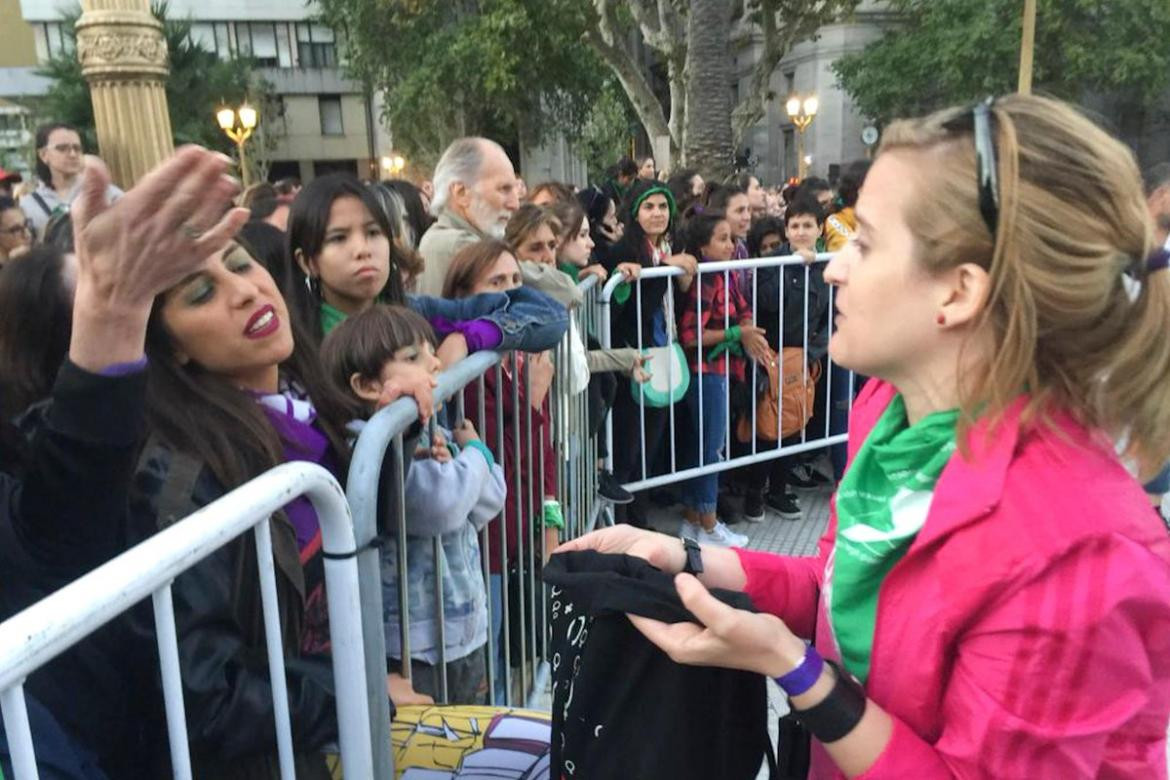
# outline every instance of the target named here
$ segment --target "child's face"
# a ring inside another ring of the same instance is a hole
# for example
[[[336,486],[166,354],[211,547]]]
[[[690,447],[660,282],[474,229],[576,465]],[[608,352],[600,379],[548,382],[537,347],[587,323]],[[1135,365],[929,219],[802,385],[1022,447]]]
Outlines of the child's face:
[[[721,220],[716,226],[709,242],[701,248],[704,258],[713,261],[727,261],[731,259],[735,248],[731,233],[731,228],[727,220]]]
[[[394,382],[405,387],[416,387],[438,374],[442,366],[431,344],[426,341],[409,346],[401,348],[394,353],[393,357],[383,365],[380,377],[381,384],[384,385],[388,382]]]
[[[816,220],[811,214],[799,214],[790,217],[786,223],[787,239],[794,250],[815,249],[816,240],[820,237],[821,229]]]

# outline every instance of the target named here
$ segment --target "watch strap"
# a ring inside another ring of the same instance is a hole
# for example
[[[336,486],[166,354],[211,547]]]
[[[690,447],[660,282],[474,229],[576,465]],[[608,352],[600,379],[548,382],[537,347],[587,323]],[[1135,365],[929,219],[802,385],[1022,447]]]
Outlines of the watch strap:
[[[685,560],[682,572],[697,575],[703,572],[701,548],[697,541],[688,537],[681,537],[685,554]]]
[[[793,710],[794,717],[817,739],[823,743],[832,743],[846,736],[857,726],[865,712],[867,702],[867,698],[861,684],[831,660],[824,661],[835,669],[837,679],[830,693],[818,704],[805,710]]]

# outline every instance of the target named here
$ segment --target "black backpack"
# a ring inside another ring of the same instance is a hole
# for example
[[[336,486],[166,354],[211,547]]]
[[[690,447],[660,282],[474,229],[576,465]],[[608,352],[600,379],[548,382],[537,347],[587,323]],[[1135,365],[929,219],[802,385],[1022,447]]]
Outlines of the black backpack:
[[[678,597],[672,577],[638,558],[585,551],[553,555],[542,576],[549,585],[550,643],[553,689],[552,734],[552,777],[568,780],[622,778],[626,780],[712,780],[755,780],[766,757],[775,773],[768,730],[768,709],[765,677],[751,672],[677,664],[639,633],[624,614],[629,612],[669,622],[694,621]],[[746,594],[716,590],[712,594],[736,608],[754,609]]]

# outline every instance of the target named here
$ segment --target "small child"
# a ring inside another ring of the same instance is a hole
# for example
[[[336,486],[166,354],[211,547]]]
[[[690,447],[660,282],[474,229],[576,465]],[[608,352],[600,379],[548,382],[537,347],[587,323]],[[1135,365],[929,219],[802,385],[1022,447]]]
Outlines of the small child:
[[[502,511],[506,496],[504,473],[471,424],[464,419],[452,434],[438,427],[428,447],[419,447],[407,472],[404,493],[406,511],[410,645],[413,688],[438,699],[439,623],[436,613],[435,571],[441,564],[448,703],[483,704],[486,670],[483,648],[487,641],[487,595],[483,577],[478,532]],[[325,366],[334,383],[361,401],[370,415],[381,406],[386,384],[410,386],[439,374],[434,332],[424,318],[406,307],[377,305],[340,323],[327,337],[322,347]],[[393,664],[401,664],[397,539],[391,537],[382,552],[383,609],[387,654]],[[434,539],[440,538],[442,561],[436,561]]]

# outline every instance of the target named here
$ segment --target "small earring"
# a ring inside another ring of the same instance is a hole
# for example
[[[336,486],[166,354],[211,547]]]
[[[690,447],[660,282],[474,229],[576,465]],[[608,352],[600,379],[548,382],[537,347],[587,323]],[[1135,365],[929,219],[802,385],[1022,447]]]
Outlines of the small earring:
[[[942,326],[946,324],[946,319],[944,313],[939,313],[937,316],[936,321],[938,325]]]
[[[305,283],[308,290],[311,294],[314,292],[313,285],[313,278],[307,274],[305,277]]]

